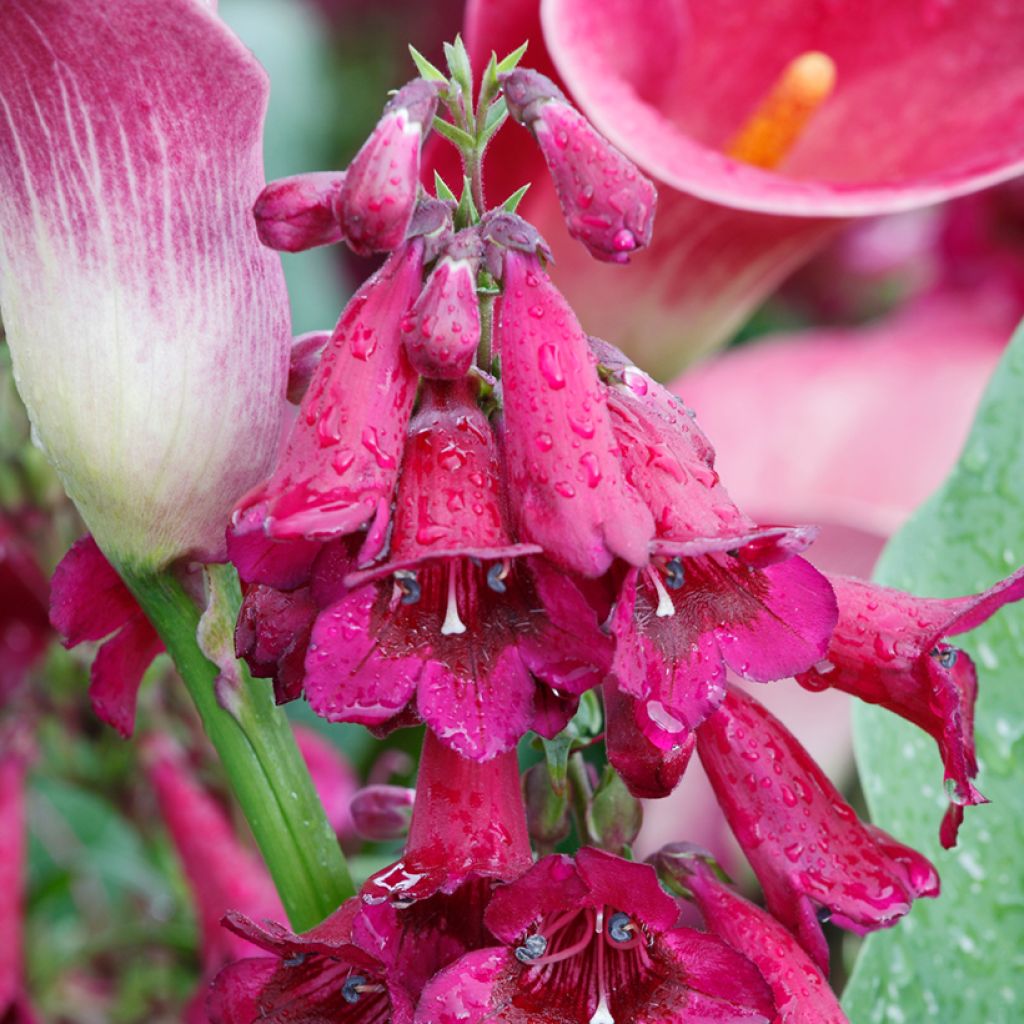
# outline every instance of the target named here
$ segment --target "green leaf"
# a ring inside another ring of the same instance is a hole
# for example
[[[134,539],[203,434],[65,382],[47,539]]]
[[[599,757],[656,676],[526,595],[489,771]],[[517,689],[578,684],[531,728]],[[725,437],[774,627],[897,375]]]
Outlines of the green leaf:
[[[464,176],[462,195],[453,218],[455,226],[459,229],[477,223],[480,218],[472,196],[472,186],[469,178]]]
[[[566,727],[552,739],[541,739],[553,788],[560,795],[565,792],[568,759],[573,751],[587,746],[590,740],[601,732],[603,720],[600,704],[593,691],[587,691],[581,697],[579,706],[575,714]]]
[[[448,82],[446,76],[411,45],[408,48],[413,61],[422,78],[428,81]]]
[[[439,117],[434,118],[433,129],[463,150],[471,150],[475,147],[476,142],[473,136],[451,123],[446,121]]]
[[[522,200],[530,187],[529,182],[518,189],[501,204],[503,209],[507,212],[515,213]]]
[[[957,848],[942,852],[936,834],[946,801],[942,768],[933,740],[903,721],[873,706],[855,708],[855,747],[863,785],[874,822],[931,858],[942,875],[943,894],[936,900],[922,900],[895,929],[875,934],[865,942],[843,1001],[853,1024],[936,1021],[1007,1022],[1021,1019],[1024,935],[1024,877],[1020,859],[1024,833],[1024,604],[1004,608],[995,618],[956,642],[976,661],[979,679],[976,731],[980,767],[978,786],[992,804],[967,809]],[[1024,330],[1018,329],[985,394],[963,454],[948,480],[888,545],[877,573],[879,581],[928,596],[950,596],[979,591],[1017,567],[1024,556]]]
[[[450,188],[438,172],[435,169],[435,193],[437,198],[446,201],[458,204],[458,198]]]
[[[472,70],[469,55],[461,39],[461,35],[457,35],[454,44],[444,43],[444,52],[453,79],[462,89],[468,103],[473,94],[473,81]]]
[[[498,74],[509,72],[515,68],[525,54],[529,44],[525,42],[519,47],[513,51],[498,63],[496,69]]]
[[[507,105],[503,97],[490,106],[487,112],[483,129],[481,133],[481,141],[484,145],[498,130],[507,118]]]

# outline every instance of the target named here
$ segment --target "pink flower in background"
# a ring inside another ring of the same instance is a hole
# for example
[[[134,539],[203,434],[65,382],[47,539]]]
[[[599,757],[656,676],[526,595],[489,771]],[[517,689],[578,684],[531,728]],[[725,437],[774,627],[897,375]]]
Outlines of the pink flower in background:
[[[36,1017],[30,1005],[25,987],[23,963],[23,905],[27,850],[26,816],[24,790],[25,775],[30,754],[31,743],[15,731],[16,723],[7,723],[0,731],[0,934],[3,938],[0,948],[0,1019],[7,1024],[35,1024]]]
[[[659,886],[651,866],[628,862],[605,852],[585,847],[572,858],[560,855],[544,858],[516,881],[497,890],[486,911],[486,924],[503,945],[472,952],[438,975],[426,988],[417,1011],[416,1024],[529,1024],[556,1020],[574,1024],[610,1024],[619,1020],[647,1024],[726,1021],[765,1022],[773,1017],[773,1001],[761,974],[747,958],[710,935],[675,925],[680,912],[674,900]]]
[[[138,689],[148,665],[165,648],[130,592],[89,534],[75,543],[56,568],[51,585],[50,618],[55,630],[62,635],[66,647],[72,648],[86,641],[103,641],[91,665],[89,695],[95,713],[125,737],[130,737],[134,729]]]
[[[15,521],[0,511],[0,707],[19,691],[32,665],[42,657],[52,636],[48,615],[49,589],[46,578],[30,548],[18,533]]]
[[[222,928],[221,919],[228,909],[239,908],[252,915],[278,917],[284,913],[267,871],[254,853],[240,844],[224,809],[195,781],[182,751],[167,737],[154,735],[145,738],[143,750],[147,773],[187,879],[199,924],[202,981],[185,1014],[186,1024],[204,1024],[208,1019],[204,1010],[208,985],[221,968],[238,958],[253,955],[254,947],[245,939]]]
[[[260,245],[251,224],[250,207],[262,184],[262,123],[269,86],[260,66],[206,5],[190,0],[78,3],[7,2],[0,46],[0,88],[8,113],[0,121],[0,305],[18,387],[39,441],[103,551],[116,562],[156,568],[183,556],[215,557],[223,551],[223,523],[237,497],[268,473],[282,424],[288,344],[287,299],[279,261]]]
[[[531,63],[547,73],[550,59],[569,96],[611,142],[660,185],[658,237],[627,275],[593,266],[570,246],[561,244],[554,192],[536,183],[522,210],[556,246],[559,263],[556,279],[583,318],[659,376],[667,376],[739,327],[754,306],[847,219],[922,206],[1008,179],[1024,169],[1024,140],[1015,115],[1024,87],[1012,75],[1024,53],[1021,13],[1000,3],[894,5],[878,0],[850,0],[826,7],[795,1],[756,9],[728,0],[691,5],[675,0],[592,4],[586,0],[525,0],[503,5],[470,0],[464,29],[471,55],[482,64],[492,49],[505,53],[528,37]],[[502,197],[538,174],[507,155],[516,144],[507,131],[495,141],[491,188]],[[816,52],[826,54],[834,71],[822,74],[820,60],[791,64]],[[892,116],[878,119],[877,110],[893,108],[893,97],[904,97]]]

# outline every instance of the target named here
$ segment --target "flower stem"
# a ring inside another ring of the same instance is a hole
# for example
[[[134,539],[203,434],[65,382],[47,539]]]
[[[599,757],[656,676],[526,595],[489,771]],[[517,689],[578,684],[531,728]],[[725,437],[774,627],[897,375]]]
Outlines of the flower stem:
[[[160,635],[197,708],[207,734],[221,760],[230,785],[249,824],[294,929],[303,932],[318,923],[355,892],[346,862],[327,819],[284,713],[274,705],[268,685],[251,679],[242,664],[237,667],[241,684],[233,695],[233,711],[226,711],[218,701],[216,687],[220,669],[202,652],[196,637],[200,611],[176,578],[169,573],[139,572],[120,567],[126,583]]]

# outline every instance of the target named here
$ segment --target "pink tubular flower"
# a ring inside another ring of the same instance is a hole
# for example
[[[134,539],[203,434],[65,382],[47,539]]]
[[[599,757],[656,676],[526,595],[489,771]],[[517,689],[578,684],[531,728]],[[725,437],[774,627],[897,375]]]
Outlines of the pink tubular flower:
[[[974,746],[973,725],[977,686],[976,670],[970,657],[946,643],[944,638],[974,629],[1008,603],[1024,599],[1024,568],[980,594],[950,599],[917,598],[900,591],[841,576],[831,579],[839,601],[839,620],[824,661],[796,678],[811,691],[832,687],[884,707],[922,728],[935,739],[942,757],[947,784],[951,786],[951,803],[939,830],[943,847],[953,847],[966,805],[987,802],[972,783],[978,769]]]
[[[94,712],[126,738],[133,733],[138,688],[148,665],[165,648],[129,591],[89,534],[75,543],[56,568],[51,584],[50,619],[54,627],[64,638],[65,647],[72,648],[85,641],[103,641],[91,667],[89,693]]]
[[[26,832],[24,784],[28,755],[26,744],[8,728],[0,733],[0,935],[4,936],[0,948],[0,1019],[6,1024],[34,1024],[36,1017],[30,1005],[24,983],[22,947],[23,896],[26,858]]]
[[[239,843],[223,809],[200,787],[191,775],[182,752],[167,737],[151,736],[146,739],[144,749],[147,772],[156,793],[161,814],[170,833],[190,886],[200,930],[200,952],[203,980],[185,1015],[186,1024],[204,1024],[208,1019],[205,1013],[206,987],[220,969],[237,958],[252,955],[254,948],[246,939],[223,929],[220,922],[227,909],[240,908],[251,915],[279,917],[283,912],[272,883],[261,863]]]
[[[515,0],[498,6],[485,0],[469,0],[464,34],[474,62],[486,60],[492,49],[503,54],[529,38],[531,60],[546,71],[550,61],[569,97],[597,128],[659,185],[659,233],[650,249],[637,255],[632,273],[592,266],[586,256],[559,245],[560,212],[552,190],[536,184],[520,210],[543,230],[560,255],[555,279],[584,319],[619,340],[624,349],[663,379],[728,336],[753,308],[847,218],[874,215],[936,202],[1020,174],[1024,145],[1015,114],[1023,86],[1012,76],[1022,57],[1022,13],[995,0],[966,5],[896,5],[864,0],[824,8],[794,0],[741,12],[728,0],[691,4],[662,0],[649,4],[595,4],[585,0]],[[788,64],[817,51],[834,61],[834,76],[802,116],[787,114],[785,81]],[[774,168],[733,147],[772,96],[782,100],[762,123],[778,125]],[[507,156],[515,142],[507,132],[495,139],[491,191],[503,196],[535,174]],[[880,125],[876,114],[912,87],[916,102]],[[967,82],[974,101],[963,103]]]
[[[207,5],[190,0],[141,0],[137,3],[11,0],[4,5],[0,52],[0,91],[7,105],[0,121],[0,306],[16,379],[37,437],[106,556],[140,570],[158,568],[182,556],[217,557],[223,552],[223,524],[233,503],[269,471],[281,430],[288,344],[287,295],[278,258],[258,244],[248,211],[263,182],[261,129],[269,87],[262,69]]]
[[[552,177],[570,236],[580,241],[597,260],[616,263],[627,263],[632,252],[650,244],[657,195],[653,184],[624,156],[597,133],[587,119],[572,107],[551,79],[530,69],[518,68],[502,77],[502,87],[510,114],[519,123],[529,128],[537,141]]]
[[[389,101],[379,122],[348,168],[343,185],[334,203],[334,210],[346,241],[355,252],[362,255],[393,250],[401,244],[412,217],[417,195],[421,144],[432,123],[437,106],[438,87],[436,83],[415,79],[403,87]]]
[[[613,1020],[642,1024],[712,1024],[719,1021],[766,1022],[773,1016],[773,1003],[766,984],[754,964],[718,939],[676,924],[679,912],[676,902],[661,889],[650,866],[628,862],[598,850],[583,847],[573,859],[559,854],[542,859],[518,880],[498,889],[484,914],[488,928],[504,944],[468,954],[435,977],[425,989],[417,1011],[416,1024],[537,1024],[557,1020],[566,1024],[612,1024]]]
[[[730,689],[721,708],[702,725],[697,735],[697,750],[727,819],[764,889],[768,910],[792,931],[819,966],[827,967],[828,953],[817,914],[820,907],[837,924],[861,933],[890,925],[909,911],[914,898],[938,896],[939,880],[934,868],[923,856],[871,825],[862,823],[818,766],[785,727],[752,698],[737,689]]]
[[[835,599],[827,580],[804,560],[792,556],[811,542],[815,533],[805,528],[759,528],[734,505],[715,473],[713,449],[680,401],[622,358],[615,350],[595,340],[593,344],[610,382],[607,401],[626,479],[651,510],[655,526],[651,563],[643,569],[629,568],[622,581],[609,627],[616,642],[612,670],[619,688],[632,699],[641,730],[652,743],[664,750],[687,745],[690,733],[724,700],[726,665],[742,676],[759,681],[777,680],[815,664],[824,654],[836,617]],[[665,779],[643,783],[637,776],[638,763],[627,769],[627,779],[641,791],[663,788]],[[612,753],[624,767],[625,749],[615,742]],[[636,737],[630,741],[635,757],[644,747]],[[631,725],[615,730],[627,736]]]
[[[789,931],[767,912],[747,900],[719,880],[712,869],[699,859],[668,847],[656,857],[659,868],[663,865],[689,892],[696,902],[710,931],[753,962],[771,987],[776,1006],[775,1024],[849,1024],[826,979]]]
[[[653,526],[649,512],[625,480],[617,458],[605,390],[598,379],[596,365],[578,321],[534,256],[509,248],[504,256],[504,287],[495,328],[496,346],[502,366],[503,448],[518,527],[525,538],[541,545],[550,559],[584,576],[601,576],[618,556],[634,567],[646,565]]]
[[[406,352],[414,369],[426,378],[455,380],[467,375],[481,339],[480,314],[476,291],[476,278],[482,252],[479,236],[475,232],[463,231],[454,238],[431,273],[413,307],[403,328]]]
[[[402,442],[415,395],[416,377],[401,348],[400,321],[419,288],[423,245],[418,239],[399,248],[380,271],[359,290],[344,311],[302,403],[286,449],[271,479],[244,497],[234,519],[234,532],[244,535],[262,530],[270,538],[324,540],[354,532],[373,519],[370,544],[382,544],[392,492],[398,474]]]
[[[531,726],[548,734],[562,727],[571,711],[571,699],[558,698],[535,681],[534,675],[562,691],[576,693],[600,681],[605,645],[576,634],[581,620],[577,612],[572,629],[557,629],[543,609],[554,604],[563,618],[574,618],[575,592],[539,560],[525,561],[540,550],[538,545],[513,543],[508,533],[495,438],[467,382],[433,385],[425,389],[420,411],[410,427],[387,563],[349,577],[353,589],[317,617],[306,658],[305,695],[316,712],[333,721],[353,721],[384,728],[410,704],[443,741],[466,756],[484,760],[512,747]],[[548,721],[551,703],[565,706]]]

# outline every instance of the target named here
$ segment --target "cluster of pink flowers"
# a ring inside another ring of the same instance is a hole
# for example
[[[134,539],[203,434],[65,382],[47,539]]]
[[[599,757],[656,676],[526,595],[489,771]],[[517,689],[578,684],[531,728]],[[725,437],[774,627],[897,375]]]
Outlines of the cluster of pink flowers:
[[[290,251],[342,240],[358,253],[388,253],[384,266],[352,298],[333,333],[297,340],[289,392],[298,409],[273,475],[238,503],[228,549],[247,587],[235,644],[256,675],[272,677],[279,701],[304,697],[323,718],[364,724],[378,734],[422,721],[429,727],[405,855],[320,926],[301,936],[233,914],[228,927],[270,956],[242,960],[219,975],[210,1004],[213,1021],[491,1021],[844,1020],[824,980],[828,959],[823,920],[861,932],[893,924],[918,897],[938,894],[938,876],[927,859],[859,818],[788,730],[726,674],[762,683],[795,675],[809,691],[833,687],[886,707],[931,733],[939,745],[952,798],[941,838],[952,845],[965,806],[985,800],[973,785],[974,665],[945,642],[1024,594],[1024,571],[980,595],[951,601],[921,599],[851,579],[825,577],[801,556],[817,535],[812,526],[760,526],[736,507],[718,477],[712,446],[682,402],[605,342],[588,336],[544,269],[551,255],[542,237],[507,204],[485,211],[475,166],[504,109],[532,133],[549,167],[569,232],[598,260],[619,263],[650,240],[656,196],[652,182],[596,132],[550,80],[533,71],[490,66],[477,111],[458,80],[429,75],[400,89],[347,172],[297,176],[268,186],[254,209],[263,242]],[[707,932],[680,926],[680,904],[660,886],[654,869],[592,847],[532,862],[514,748],[529,730],[551,739],[568,725],[584,692],[603,691],[607,757],[635,796],[664,796],[676,786],[696,749],[733,830],[764,888],[769,914],[746,902],[690,852],[666,851],[655,862],[699,907]],[[438,128],[461,146],[469,175],[461,202],[446,189],[431,197],[419,186],[421,149],[442,104],[451,115]]]

